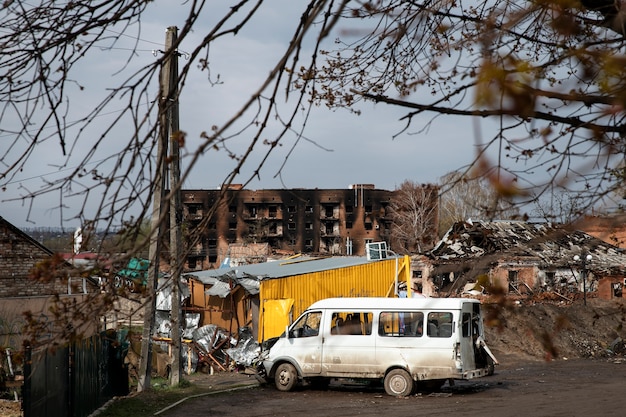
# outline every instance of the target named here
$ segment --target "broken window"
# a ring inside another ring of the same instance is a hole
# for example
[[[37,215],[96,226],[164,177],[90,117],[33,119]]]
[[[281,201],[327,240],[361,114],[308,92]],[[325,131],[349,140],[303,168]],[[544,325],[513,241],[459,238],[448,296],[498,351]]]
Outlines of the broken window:
[[[250,218],[256,218],[257,216],[257,207],[256,205],[248,204],[247,206],[246,204],[247,211]]]

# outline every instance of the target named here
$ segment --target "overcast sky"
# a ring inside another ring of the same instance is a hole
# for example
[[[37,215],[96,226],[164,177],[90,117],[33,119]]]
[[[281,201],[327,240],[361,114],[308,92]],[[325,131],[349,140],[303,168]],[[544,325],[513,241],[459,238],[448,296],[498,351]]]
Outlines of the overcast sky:
[[[393,190],[406,179],[422,183],[436,183],[441,176],[470,162],[474,158],[475,135],[471,120],[438,118],[427,131],[416,133],[428,119],[414,120],[416,128],[393,138],[405,125],[399,119],[406,111],[383,105],[366,104],[359,107],[363,114],[359,116],[343,111],[330,111],[323,107],[316,108],[307,122],[303,135],[311,141],[301,140],[287,160],[280,179],[275,176],[297,136],[292,134],[248,189],[290,188],[344,188],[357,183],[375,184],[377,188]],[[263,11],[237,35],[224,38],[212,46],[210,66],[213,76],[219,73],[221,84],[212,86],[206,81],[206,74],[196,70],[188,80],[180,99],[180,128],[187,133],[189,152],[200,142],[200,133],[228,119],[260,84],[283,52],[299,19],[302,6],[299,1],[285,0],[265,3]],[[152,51],[163,47],[167,26],[182,27],[187,8],[174,1],[150,5],[148,14],[143,18],[137,53],[129,67],[123,68],[129,52],[118,45],[118,49],[92,51],[81,65],[78,77],[85,90],[73,89],[66,92],[73,106],[68,115],[77,119],[92,108],[121,77],[116,72],[127,74],[156,59]],[[59,195],[37,198],[29,215],[27,204],[6,201],[24,194],[25,190],[37,190],[43,182],[66,174],[74,159],[64,159],[56,141],[49,141],[41,146],[33,155],[26,169],[4,187],[0,215],[19,227],[77,227],[76,222],[63,222],[58,209]],[[224,154],[208,152],[184,184],[185,189],[215,189],[233,168],[233,161]],[[210,28],[223,10],[210,14],[208,8],[193,35],[181,45],[182,51],[193,49],[193,41],[204,36],[203,27]],[[105,149],[98,149],[102,156],[118,153],[122,143],[112,136]],[[110,121],[103,115],[88,130],[96,138]],[[65,219],[80,207],[80,201],[65,200]],[[82,157],[93,146],[86,140],[71,150]],[[243,135],[234,146],[246,147],[250,138]],[[3,136],[1,146],[9,146],[12,139]],[[112,119],[116,111],[114,103],[110,108]],[[242,183],[251,171],[242,172]],[[178,65],[187,63],[182,55]]]

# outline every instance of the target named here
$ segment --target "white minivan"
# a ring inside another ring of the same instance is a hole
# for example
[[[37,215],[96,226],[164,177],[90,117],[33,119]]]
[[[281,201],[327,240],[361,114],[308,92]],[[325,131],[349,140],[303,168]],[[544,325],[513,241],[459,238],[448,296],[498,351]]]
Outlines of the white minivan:
[[[268,381],[273,381],[278,390],[289,391],[303,381],[319,386],[325,386],[334,378],[362,379],[383,382],[386,393],[395,396],[408,396],[419,387],[427,389],[439,389],[447,380],[475,378],[493,374],[497,361],[485,343],[483,335],[483,320],[480,301],[474,299],[456,298],[329,298],[314,303],[274,341],[261,354],[262,363],[258,373]]]

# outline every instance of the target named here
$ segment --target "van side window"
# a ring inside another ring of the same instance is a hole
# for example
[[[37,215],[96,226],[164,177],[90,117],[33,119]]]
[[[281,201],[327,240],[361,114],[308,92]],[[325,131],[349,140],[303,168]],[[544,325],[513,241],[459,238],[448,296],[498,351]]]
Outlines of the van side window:
[[[454,330],[453,321],[452,322],[453,315],[449,312],[432,312],[428,314],[427,325],[427,335],[430,337],[435,337],[446,338],[451,337]]]
[[[369,312],[338,311],[332,314],[331,319],[331,335],[370,335],[372,330],[372,325],[373,313]]]
[[[320,325],[322,312],[310,312],[299,319],[290,330],[290,337],[298,338],[301,337],[307,337],[318,336]]]
[[[471,314],[469,313],[463,313],[462,318],[462,325],[463,323],[462,330],[462,336],[465,337],[469,337],[472,333],[472,325]]]
[[[423,334],[424,314],[421,312],[381,312],[379,318],[379,327],[378,332],[380,336],[413,337],[421,337]]]

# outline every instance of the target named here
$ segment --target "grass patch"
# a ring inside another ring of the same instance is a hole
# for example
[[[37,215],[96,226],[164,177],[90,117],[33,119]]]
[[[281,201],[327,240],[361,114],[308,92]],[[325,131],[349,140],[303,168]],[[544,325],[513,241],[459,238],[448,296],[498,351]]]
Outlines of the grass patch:
[[[160,378],[153,378],[151,382],[152,388],[150,391],[146,391],[122,398],[116,400],[98,414],[98,417],[144,417],[153,416],[155,412],[159,411],[177,402],[186,397],[206,392],[208,391],[183,379],[179,385],[175,387],[171,387],[167,385],[167,380]]]

